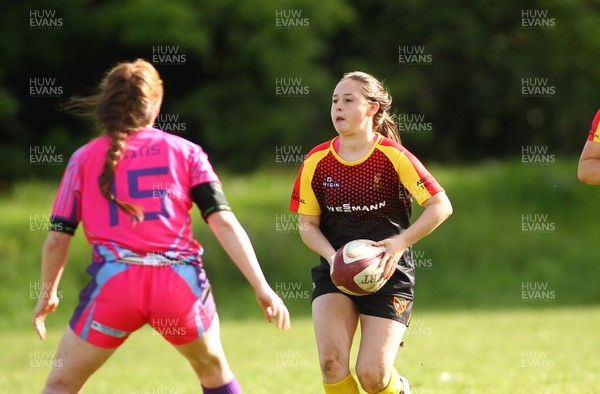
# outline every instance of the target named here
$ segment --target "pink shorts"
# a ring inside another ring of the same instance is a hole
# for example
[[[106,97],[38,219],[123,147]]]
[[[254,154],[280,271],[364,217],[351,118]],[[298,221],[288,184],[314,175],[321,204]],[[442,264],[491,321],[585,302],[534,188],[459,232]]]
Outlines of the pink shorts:
[[[172,344],[179,345],[190,342],[202,336],[212,323],[216,310],[210,284],[202,267],[193,265],[149,266],[111,262],[90,264],[87,271],[93,278],[81,292],[79,302],[69,323],[74,332],[87,342],[100,347],[113,348],[123,343],[131,333],[147,323]]]

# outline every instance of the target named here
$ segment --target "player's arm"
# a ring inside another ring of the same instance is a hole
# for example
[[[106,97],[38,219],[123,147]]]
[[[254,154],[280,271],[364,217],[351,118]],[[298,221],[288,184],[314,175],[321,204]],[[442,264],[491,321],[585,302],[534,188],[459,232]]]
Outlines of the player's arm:
[[[34,310],[33,324],[41,340],[45,339],[46,334],[45,319],[47,314],[55,311],[59,303],[58,292],[58,287],[64,268],[66,261],[71,238],[71,234],[57,231],[50,231],[47,237],[42,250],[41,282],[39,298]]]
[[[415,222],[407,229],[400,234],[390,238],[375,243],[376,246],[386,246],[386,254],[381,264],[386,264],[390,259],[394,264],[388,264],[384,276],[389,279],[393,273],[396,265],[405,249],[413,245],[429,234],[451,215],[453,211],[452,206],[445,192],[440,192],[423,202],[424,210]]]
[[[261,269],[250,240],[247,234],[235,216],[233,212],[225,210],[221,210],[213,213],[207,218],[207,222],[211,229],[226,252],[248,281],[255,291],[259,303],[263,309],[269,322],[271,322],[277,316],[277,327],[284,329],[290,328],[290,318],[288,310],[281,299],[272,289],[268,284]]]
[[[592,185],[600,185],[600,143],[588,140],[584,146],[578,165],[578,177],[581,182]]]
[[[307,247],[317,253],[324,258],[331,264],[336,251],[324,235],[320,229],[320,215],[309,215],[299,214],[298,220],[299,222],[299,231],[301,238]]]
[[[253,288],[269,322],[277,315],[277,328],[287,329],[290,327],[290,319],[288,310],[281,299],[269,286],[262,271],[250,240],[247,234],[232,211],[220,185],[218,182],[208,182],[194,186],[191,191],[192,198],[199,208],[202,215],[226,252],[248,281]]]

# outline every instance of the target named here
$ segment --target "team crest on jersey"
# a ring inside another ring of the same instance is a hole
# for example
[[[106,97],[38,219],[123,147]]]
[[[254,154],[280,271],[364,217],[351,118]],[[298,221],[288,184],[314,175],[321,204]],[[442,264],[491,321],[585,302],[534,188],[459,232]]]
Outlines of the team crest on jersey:
[[[380,182],[381,178],[381,173],[375,173],[374,175],[374,179],[372,188],[376,190],[381,186]]]
[[[394,307],[398,316],[403,315],[401,314],[405,311],[407,302],[406,299],[402,298],[397,298],[399,297],[394,296]]]

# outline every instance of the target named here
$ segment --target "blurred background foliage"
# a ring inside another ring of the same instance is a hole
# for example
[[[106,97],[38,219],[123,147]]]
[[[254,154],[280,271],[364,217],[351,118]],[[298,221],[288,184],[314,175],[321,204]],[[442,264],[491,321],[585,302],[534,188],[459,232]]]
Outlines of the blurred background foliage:
[[[142,57],[154,63],[166,84],[162,113],[184,128],[176,133],[203,146],[223,180],[228,198],[251,237],[271,284],[284,290],[299,286],[300,293],[286,299],[294,312],[309,313],[310,268],[318,258],[303,245],[296,230],[285,231],[280,225],[293,226],[295,217],[287,211],[290,190],[300,162],[285,166],[277,162],[279,149],[307,154],[311,147],[335,135],[329,116],[331,93],[344,71],[363,70],[384,80],[394,99],[393,109],[400,118],[420,117],[429,130],[402,133],[403,143],[427,165],[449,194],[456,212],[437,232],[415,245],[422,266],[417,267],[419,304],[439,309],[472,308],[550,307],[594,304],[600,300],[599,288],[593,283],[598,274],[597,222],[588,214],[595,211],[598,190],[579,183],[576,177],[577,158],[599,105],[600,3],[596,1],[508,1],[354,0],[204,0],[24,0],[0,5],[0,205],[4,218],[0,227],[0,260],[5,271],[0,292],[1,328],[17,320],[26,325],[35,300],[35,284],[39,279],[40,250],[46,233],[38,228],[49,214],[59,178],[72,151],[98,134],[92,122],[79,120],[56,109],[69,96],[91,93],[105,71],[118,62]],[[224,313],[240,316],[257,314],[251,291],[194,209],[194,232],[207,250],[206,265],[218,298],[227,301]],[[77,232],[61,287],[65,297],[61,314],[68,316],[77,300],[76,294],[88,279],[84,270],[89,260],[89,249],[82,231]],[[65,158],[61,165],[35,165],[30,162],[31,147],[50,148]],[[547,285],[557,298],[536,303],[522,299],[522,284]],[[63,92],[56,97],[39,97],[30,93],[31,79],[50,78]],[[523,232],[524,215],[545,215],[542,224],[553,225],[553,232]],[[522,93],[523,80],[542,79],[553,94],[528,97]],[[30,18],[49,11],[63,23],[59,28],[32,28]],[[521,154],[531,147],[543,149],[549,165],[525,164]],[[401,63],[399,53],[407,48],[420,50],[430,59],[424,64]],[[298,82],[303,94],[287,97],[277,92],[281,80]],[[522,19],[551,22],[553,26],[527,28]],[[164,51],[180,55],[175,62],[154,61]]]
[[[395,113],[422,115],[433,132],[405,134],[404,143],[427,162],[470,163],[489,158],[519,157],[523,145],[544,145],[554,154],[577,154],[599,102],[600,69],[595,62],[600,51],[599,3],[594,1],[562,1],[534,0],[525,5],[516,1],[491,3],[481,0],[438,3],[428,0],[387,1],[349,0],[184,1],[148,0],[24,0],[2,6],[0,17],[0,154],[3,159],[0,175],[4,186],[20,178],[60,176],[62,166],[34,166],[29,163],[29,146],[55,146],[67,159],[77,146],[97,135],[93,125],[59,112],[56,106],[70,96],[90,93],[105,71],[117,62],[141,57],[151,61],[157,48],[170,48],[186,58],[182,64],[156,64],[165,82],[166,92],[162,112],[174,116],[186,126],[182,136],[202,145],[218,165],[239,173],[273,165],[276,146],[301,146],[303,153],[334,134],[328,114],[331,90],[344,72],[359,69],[383,78],[393,96]],[[55,78],[55,84],[63,88],[61,97],[32,97],[29,90],[30,78]],[[556,89],[553,97],[523,97],[522,78],[547,78],[547,85]],[[275,92],[277,79],[298,78],[310,93],[299,97],[283,97]],[[399,63],[399,47],[418,47],[431,58],[426,66]],[[62,18],[61,28],[30,28],[31,12],[55,11],[54,18]],[[536,19],[553,20],[552,28],[525,28],[522,20],[528,9],[546,13]],[[282,26],[278,19],[305,21],[298,28]]]

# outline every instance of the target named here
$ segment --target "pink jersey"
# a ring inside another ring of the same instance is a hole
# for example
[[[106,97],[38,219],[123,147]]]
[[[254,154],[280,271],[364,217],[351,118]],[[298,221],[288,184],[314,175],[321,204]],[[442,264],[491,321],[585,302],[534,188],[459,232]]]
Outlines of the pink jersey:
[[[205,154],[199,146],[180,137],[152,128],[147,128],[134,133],[127,138],[124,152],[115,169],[113,192],[120,201],[136,204],[143,208],[144,222],[133,221],[131,217],[100,194],[99,181],[109,144],[109,137],[105,136],[95,139],[78,149],[70,159],[59,187],[52,211],[52,216],[75,225],[82,221],[86,237],[93,249],[93,262],[115,261],[125,257],[162,256],[184,263],[201,265],[202,246],[193,238],[190,213],[193,203],[190,192],[193,186],[208,182],[220,182]]]

